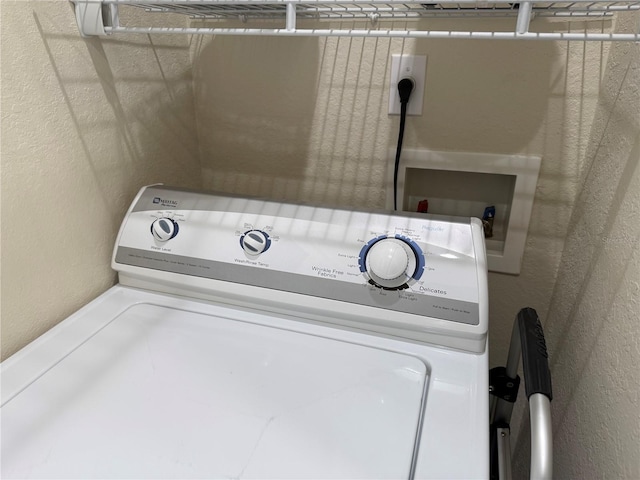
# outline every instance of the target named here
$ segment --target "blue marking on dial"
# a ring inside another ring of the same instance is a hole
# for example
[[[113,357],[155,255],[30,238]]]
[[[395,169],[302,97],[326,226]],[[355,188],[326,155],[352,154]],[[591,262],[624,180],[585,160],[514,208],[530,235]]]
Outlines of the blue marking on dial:
[[[386,235],[381,235],[371,240],[364,245],[361,250],[359,254],[358,262],[361,273],[367,273],[365,263],[365,259],[368,251],[374,244],[383,239],[388,238]]]
[[[424,271],[425,266],[425,262],[424,255],[420,247],[412,240],[410,238],[399,235],[395,235],[395,238],[400,240],[404,242],[409,245],[413,252],[415,256],[416,260],[416,268],[412,278],[418,281],[422,275]]]

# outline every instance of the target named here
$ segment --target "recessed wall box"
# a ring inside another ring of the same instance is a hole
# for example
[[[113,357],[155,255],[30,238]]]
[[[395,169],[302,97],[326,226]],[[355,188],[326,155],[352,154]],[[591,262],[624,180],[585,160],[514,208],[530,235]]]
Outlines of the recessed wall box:
[[[439,152],[406,148],[402,153],[398,174],[398,204],[403,210],[417,212],[419,201],[428,200],[430,214],[482,217],[486,207],[494,205],[495,211],[491,237],[486,239],[488,266],[490,271],[514,274],[519,274],[541,161],[540,157],[530,156],[450,152]],[[389,162],[390,168],[387,196],[387,208],[393,209],[393,162]],[[395,156],[395,150],[390,150],[390,157]]]

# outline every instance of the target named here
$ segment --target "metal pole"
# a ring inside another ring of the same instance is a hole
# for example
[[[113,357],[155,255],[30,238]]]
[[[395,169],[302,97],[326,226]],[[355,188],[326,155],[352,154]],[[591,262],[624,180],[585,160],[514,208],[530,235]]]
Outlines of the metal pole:
[[[511,460],[510,437],[510,432],[509,428],[497,428],[497,435],[498,462],[499,470],[499,480],[511,480],[512,478]]]
[[[531,428],[531,469],[530,478],[533,480],[552,480],[553,452],[552,431],[550,401],[548,397],[541,393],[537,393],[530,396],[529,401]]]

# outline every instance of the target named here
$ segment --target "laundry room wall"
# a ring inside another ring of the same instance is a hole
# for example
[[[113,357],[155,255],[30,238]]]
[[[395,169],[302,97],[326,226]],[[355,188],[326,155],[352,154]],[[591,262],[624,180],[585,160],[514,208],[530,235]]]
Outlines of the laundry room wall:
[[[599,478],[640,479],[640,410],[638,406],[640,397],[640,220],[640,44],[618,43],[613,45],[606,67],[582,171],[576,205],[569,220],[569,229],[546,320],[546,333],[553,379],[554,398],[552,403],[555,465],[554,478],[578,479]],[[522,428],[515,442],[516,478],[528,478],[529,428]],[[637,31],[640,15],[620,23],[616,29],[621,32]],[[527,413],[522,411],[518,419],[528,426]]]
[[[428,55],[424,115],[407,119],[404,146],[434,150],[536,155],[543,159],[520,276],[490,274],[491,360],[494,365],[505,361],[513,320],[520,307],[535,307],[544,319],[547,312],[571,214],[577,194],[609,44],[553,42],[315,38],[215,37],[198,39],[193,45],[196,111],[202,157],[204,186],[209,189],[344,206],[384,208],[389,166],[394,156],[388,152],[395,147],[400,118],[387,115],[391,54],[406,53]],[[469,27],[459,22],[439,22],[437,28],[459,30]],[[478,25],[499,29],[512,24],[489,19]],[[610,28],[609,22],[589,24],[592,29]]]
[[[115,283],[109,260],[121,219],[138,189],[145,184],[161,182],[194,187],[201,186],[196,136],[188,37],[156,38],[138,36],[98,39],[81,39],[76,26],[71,4],[65,1],[1,1],[1,107],[2,111],[1,274],[2,359],[7,357]]]

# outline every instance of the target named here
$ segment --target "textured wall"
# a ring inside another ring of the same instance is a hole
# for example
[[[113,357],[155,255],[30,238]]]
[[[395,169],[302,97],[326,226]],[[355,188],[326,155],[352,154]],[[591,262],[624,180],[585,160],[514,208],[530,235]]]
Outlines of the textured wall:
[[[387,115],[391,55],[398,52],[428,55],[424,116],[408,118],[404,146],[440,150],[533,154],[543,157],[521,276],[490,275],[491,349],[493,363],[504,363],[513,319],[520,307],[531,306],[546,314],[573,204],[579,185],[579,175],[594,112],[607,45],[588,43],[440,40],[414,41],[393,39],[218,37],[194,42],[194,86],[205,187],[211,189],[330,204],[384,208],[389,150],[395,147],[399,118]],[[440,27],[467,28],[464,24],[445,24]]]
[[[70,2],[62,1],[3,1],[1,13],[2,85],[2,257],[2,358],[6,357],[112,285],[116,278],[110,267],[110,255],[120,221],[135,193],[144,184],[160,182],[182,185],[200,186],[200,176],[195,129],[188,38],[155,39],[144,36],[83,40],[78,34]]]
[[[575,208],[569,220],[569,229],[545,327],[549,349],[554,391],[553,414],[555,477],[576,479],[609,478],[634,480],[640,477],[640,340],[640,44],[613,44],[606,68],[585,159],[585,166],[579,177],[581,186]],[[518,460],[518,478],[525,478],[528,465],[528,428],[523,428],[514,452]],[[637,31],[639,16],[619,26],[620,31]]]

